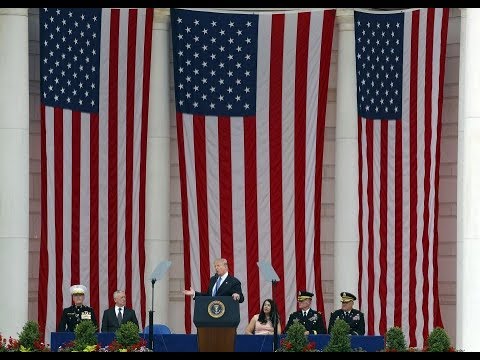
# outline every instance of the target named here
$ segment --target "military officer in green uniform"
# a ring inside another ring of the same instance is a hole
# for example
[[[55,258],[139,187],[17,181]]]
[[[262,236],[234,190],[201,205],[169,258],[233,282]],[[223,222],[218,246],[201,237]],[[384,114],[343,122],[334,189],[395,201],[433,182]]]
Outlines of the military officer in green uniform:
[[[306,329],[305,334],[326,334],[326,331],[324,319],[322,313],[312,309],[311,308],[312,297],[315,295],[313,293],[306,291],[299,291],[297,296],[298,306],[300,310],[290,314],[287,324],[283,332],[286,333],[291,325],[296,322],[300,322]]]
[[[85,298],[85,294],[87,290],[84,285],[74,285],[70,287],[70,291],[74,305],[71,306],[64,309],[62,315],[57,331],[62,332],[74,331],[77,324],[84,320],[91,320],[96,327],[98,328],[97,320],[95,316],[94,310],[90,307],[83,304]]]
[[[353,304],[356,299],[355,295],[348,292],[341,292],[341,297],[342,307],[332,313],[330,317],[328,329],[328,333],[330,334],[334,324],[337,319],[341,319],[345,321],[350,327],[350,335],[365,335],[365,327],[364,314],[360,311],[353,308]]]

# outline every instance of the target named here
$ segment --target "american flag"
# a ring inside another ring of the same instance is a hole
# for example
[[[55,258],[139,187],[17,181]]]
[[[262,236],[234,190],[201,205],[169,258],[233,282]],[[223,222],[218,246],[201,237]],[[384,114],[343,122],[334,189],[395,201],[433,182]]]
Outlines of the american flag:
[[[41,211],[42,217],[40,259],[38,320],[48,339],[51,331],[55,331],[63,308],[72,305],[69,285],[81,283],[88,288],[85,304],[93,306],[99,325],[104,310],[113,304],[113,292],[117,289],[125,289],[127,294],[127,306],[135,309],[141,326],[145,323],[146,305],[144,282],[145,254],[145,173],[153,13],[153,9],[47,9],[40,9],[41,113]]]
[[[366,317],[366,330],[368,334],[384,334],[392,326],[402,327],[410,346],[422,346],[432,328],[442,325],[438,293],[438,193],[442,110],[448,16],[448,9],[421,9],[386,14],[355,12],[355,31],[357,83],[359,169],[359,282],[360,306]]]
[[[273,296],[278,304],[284,326],[287,314],[297,309],[297,291],[306,289],[315,293],[316,308],[323,312],[320,254],[320,215],[325,116],[335,11],[289,12],[250,14],[234,12],[228,13],[171,9],[177,126],[181,188],[184,253],[185,287],[206,292],[215,257],[225,257],[229,262],[229,272],[241,280],[246,302],[240,305],[241,314],[240,330],[245,328],[251,316],[259,312],[262,301]],[[259,273],[257,261],[270,262],[280,279],[272,291],[272,284]],[[192,328],[193,301],[186,297],[185,328],[189,334]]]

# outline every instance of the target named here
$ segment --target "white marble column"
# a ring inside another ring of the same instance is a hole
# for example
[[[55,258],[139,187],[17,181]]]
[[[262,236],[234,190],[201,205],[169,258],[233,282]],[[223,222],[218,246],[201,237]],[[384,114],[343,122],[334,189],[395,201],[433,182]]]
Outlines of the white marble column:
[[[0,8],[0,277],[1,300],[0,311],[0,331],[4,337],[16,337],[28,319],[28,297],[29,221],[29,81],[28,58],[28,9],[14,8]]]
[[[170,110],[169,95],[170,91],[169,72],[169,39],[170,35],[169,26],[170,17],[168,9],[155,9],[153,28],[149,116],[147,153],[146,194],[146,267],[147,311],[152,308],[152,285],[148,280],[155,267],[162,261],[169,260],[170,253],[169,249],[170,235]],[[168,324],[169,292],[169,277],[168,272],[163,279],[154,283],[154,323],[161,323]]]
[[[462,9],[461,22],[459,99],[458,148],[457,209],[457,325],[456,333],[457,347],[469,351],[480,351],[480,343],[478,339],[478,325],[480,321],[480,312],[478,306],[480,299],[480,166],[479,158],[480,148],[480,49],[477,42],[480,37],[480,9],[474,8]]]
[[[337,9],[336,21],[338,28],[337,96],[336,101],[335,165],[335,212],[334,261],[334,309],[339,304],[340,292],[345,291],[351,292],[358,296],[358,247],[359,243],[358,228],[358,133],[356,99],[354,22],[352,9]]]

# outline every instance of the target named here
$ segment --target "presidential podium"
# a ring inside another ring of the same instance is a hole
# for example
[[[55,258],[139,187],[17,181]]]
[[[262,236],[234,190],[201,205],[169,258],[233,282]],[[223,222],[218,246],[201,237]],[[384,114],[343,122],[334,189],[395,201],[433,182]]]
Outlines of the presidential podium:
[[[233,300],[232,296],[199,296],[195,298],[194,319],[194,323],[197,328],[198,351],[203,352],[233,352],[235,348],[236,329],[240,321],[239,305],[238,301]]]

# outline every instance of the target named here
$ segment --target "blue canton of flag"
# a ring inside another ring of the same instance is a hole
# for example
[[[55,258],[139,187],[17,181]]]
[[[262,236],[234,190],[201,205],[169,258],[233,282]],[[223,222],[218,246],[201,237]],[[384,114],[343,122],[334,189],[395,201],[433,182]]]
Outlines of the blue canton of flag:
[[[42,102],[47,106],[57,107],[86,112],[98,112],[99,106],[99,71],[101,16],[101,9],[64,9],[41,9],[40,14],[40,25],[42,29],[40,38],[41,96]]]
[[[254,115],[256,111],[256,85],[258,16],[246,14],[234,14],[230,15],[175,9],[171,9],[171,15],[173,32],[177,34],[173,39],[175,90],[177,111],[184,113],[211,115],[242,116]]]
[[[403,32],[404,16],[400,13],[383,15],[355,12],[356,42],[357,96],[358,114],[364,118],[385,119],[402,119],[402,80],[403,58]]]

